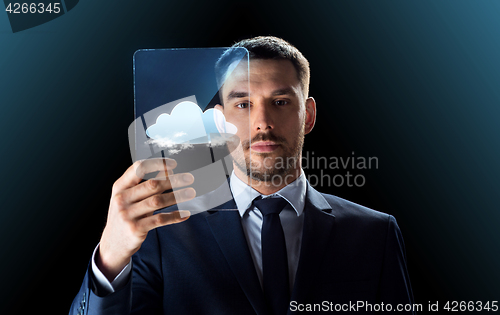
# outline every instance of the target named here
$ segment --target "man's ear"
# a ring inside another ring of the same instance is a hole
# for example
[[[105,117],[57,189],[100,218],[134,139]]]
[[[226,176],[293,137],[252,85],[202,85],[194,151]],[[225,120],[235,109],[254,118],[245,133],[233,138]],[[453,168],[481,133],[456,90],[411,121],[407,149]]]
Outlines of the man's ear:
[[[316,118],[316,103],[313,97],[307,97],[305,105],[306,109],[305,128],[305,134],[307,134],[311,132],[315,124]]]
[[[224,110],[223,106],[220,105],[220,104],[218,104],[214,106],[214,109],[220,110],[222,113]]]

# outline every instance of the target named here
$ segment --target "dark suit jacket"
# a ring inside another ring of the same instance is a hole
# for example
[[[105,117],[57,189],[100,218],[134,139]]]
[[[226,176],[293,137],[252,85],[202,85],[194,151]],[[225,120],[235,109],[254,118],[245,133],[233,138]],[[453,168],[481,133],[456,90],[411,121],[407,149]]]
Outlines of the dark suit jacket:
[[[133,269],[131,279],[124,288],[106,296],[98,296],[90,266],[80,290],[71,307],[70,314],[197,314],[269,314],[242,227],[238,211],[220,211],[207,211],[194,215],[185,222],[163,227],[150,231],[140,250],[133,257]],[[402,237],[394,217],[364,207],[334,196],[320,193],[308,184],[304,214],[304,226],[299,263],[291,299],[292,303],[289,313],[310,307],[330,307],[334,310],[335,304],[352,304],[362,301],[376,310],[377,305],[390,303],[394,310],[399,303],[412,303],[413,299],[406,264],[405,251]],[[221,208],[236,209],[235,200],[230,200]],[[371,308],[360,308],[358,314]]]

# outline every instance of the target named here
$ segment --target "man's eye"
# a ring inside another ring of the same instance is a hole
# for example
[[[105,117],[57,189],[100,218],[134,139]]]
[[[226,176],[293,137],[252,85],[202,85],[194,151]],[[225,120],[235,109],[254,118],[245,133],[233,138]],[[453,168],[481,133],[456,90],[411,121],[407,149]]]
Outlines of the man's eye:
[[[276,99],[275,104],[279,106],[283,106],[288,104],[288,101],[284,100],[277,100]]]
[[[235,106],[241,109],[247,108],[249,104],[247,103],[240,103]]]

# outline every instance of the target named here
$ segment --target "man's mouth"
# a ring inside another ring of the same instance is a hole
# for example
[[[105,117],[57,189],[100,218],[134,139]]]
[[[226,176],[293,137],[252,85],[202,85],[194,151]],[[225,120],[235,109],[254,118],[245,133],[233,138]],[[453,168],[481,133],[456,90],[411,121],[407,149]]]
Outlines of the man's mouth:
[[[252,151],[259,152],[272,152],[277,149],[280,145],[272,141],[258,141],[260,142],[253,143],[250,147]]]

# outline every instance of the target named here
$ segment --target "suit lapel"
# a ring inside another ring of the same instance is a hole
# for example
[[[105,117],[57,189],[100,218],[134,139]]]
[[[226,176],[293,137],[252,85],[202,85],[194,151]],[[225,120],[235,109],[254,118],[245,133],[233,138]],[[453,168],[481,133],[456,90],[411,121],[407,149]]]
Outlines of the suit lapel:
[[[234,200],[232,199],[217,208],[222,210],[210,211],[206,219],[211,231],[231,269],[257,314],[269,314],[248,246],[241,223],[241,219]],[[332,238],[334,229],[335,217],[330,213],[332,208],[322,195],[307,183],[306,200],[304,210],[304,224],[300,256],[291,301],[298,301],[302,299],[318,279],[317,270],[317,264],[321,262],[324,252]],[[233,209],[232,211],[223,209]]]
[[[243,290],[254,309],[257,314],[267,314],[266,306],[263,293],[256,273],[254,264],[246,241],[241,223],[241,218],[238,211],[212,211],[206,218],[213,234],[223,254]],[[237,209],[234,200],[230,200],[218,209]]]
[[[304,297],[317,279],[317,275],[318,265],[322,260],[324,252],[332,238],[334,228],[335,218],[332,214],[328,213],[332,208],[320,193],[307,184],[306,201],[304,211],[304,224],[300,255],[291,301],[297,301]]]

